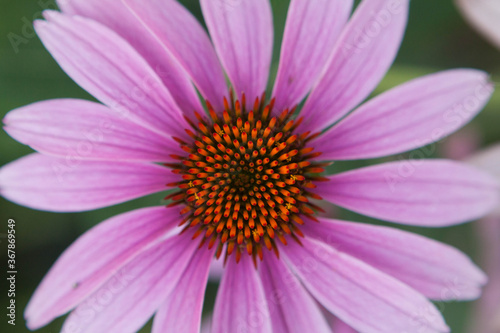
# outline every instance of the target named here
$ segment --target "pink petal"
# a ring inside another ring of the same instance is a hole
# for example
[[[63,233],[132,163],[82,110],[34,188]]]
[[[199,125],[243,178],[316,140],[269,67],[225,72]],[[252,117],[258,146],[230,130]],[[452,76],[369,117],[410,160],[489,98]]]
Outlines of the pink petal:
[[[198,96],[189,76],[178,62],[163,46],[136,18],[121,1],[111,0],[58,0],[57,2],[62,11],[66,14],[73,15],[77,15],[90,18],[106,26],[117,33],[129,43],[148,63],[160,78],[184,113],[192,116],[194,110],[203,110]]]
[[[174,235],[174,236],[142,253],[117,272],[119,284],[115,278],[109,280],[75,309],[66,320],[63,327],[63,332],[78,332],[85,333],[108,332],[132,333],[138,331],[158,309],[175,289],[192,257],[195,256],[199,243],[191,239],[192,234]]]
[[[474,155],[470,157],[466,162],[488,173],[494,177],[500,183],[500,144],[497,144],[481,151]],[[496,216],[500,217],[500,202],[498,202],[495,209],[493,213]]]
[[[180,217],[179,210],[175,208],[155,207],[142,209],[119,215],[101,223],[84,234],[65,251],[47,274],[34,294],[26,309],[25,315],[30,329],[38,329],[73,308],[103,284],[123,266],[170,231],[179,223]],[[116,275],[115,280],[119,279],[121,275]]]
[[[303,229],[305,233],[333,247],[358,259],[403,282],[429,298],[442,301],[453,300],[469,300],[478,298],[481,293],[481,288],[486,282],[486,276],[465,254],[452,247],[415,234],[391,228],[369,225],[362,223],[347,222],[322,218],[319,223],[308,223]]]
[[[310,95],[301,113],[305,118],[300,130],[317,132],[322,130],[343,117],[356,106],[360,104],[376,87],[384,76],[394,60],[401,43],[407,23],[409,4],[409,0],[396,1],[390,0],[365,0],[358,7],[339,40],[334,54],[323,76]]]
[[[274,333],[302,333],[306,332],[325,333],[330,333],[331,330],[319,307],[300,283],[283,261],[276,258],[272,254],[265,257],[260,270],[268,305]]]
[[[457,3],[462,12],[468,20],[473,26],[493,43],[496,47],[500,48],[500,2],[493,0],[456,0]]]
[[[356,333],[356,331],[346,324],[340,320],[339,319],[335,319],[334,323],[332,329],[333,327],[332,333]]]
[[[251,257],[247,255],[243,255],[239,264],[232,258],[228,261],[225,272],[218,290],[214,311],[212,328],[212,332],[234,332],[257,333],[273,333],[271,323],[269,310],[262,283],[254,266]]]
[[[318,183],[315,192],[327,200],[335,204],[362,214],[380,219],[398,223],[434,227],[452,225],[469,221],[482,217],[491,211],[499,201],[499,185],[493,178],[464,164],[443,160],[408,160],[406,161],[388,163],[359,169],[331,176],[329,182]]]
[[[211,318],[204,318],[202,322],[201,327],[200,333],[210,333],[212,332],[211,327]]]
[[[170,137],[161,135],[119,116],[116,111],[97,103],[81,100],[59,99],[36,103],[9,112],[4,119],[6,132],[20,142],[29,146],[38,151],[60,157],[72,157],[81,159],[155,161],[172,161],[170,154],[183,154],[179,144]]]
[[[59,212],[72,212],[98,209],[168,189],[165,184],[178,181],[178,176],[172,173],[170,169],[151,164],[128,162],[100,161],[85,161],[74,157],[63,159],[36,154],[31,154],[0,168],[0,194],[15,203],[35,209]]]
[[[485,149],[475,154],[468,159],[467,162],[468,163],[487,172],[500,181],[500,144],[496,144]]]
[[[175,289],[155,316],[152,332],[155,333],[174,332],[193,333],[199,333],[200,329],[202,310],[204,302],[204,298],[210,264],[214,255],[215,249],[211,250],[200,249],[193,257],[187,268],[182,275],[183,277],[175,288]]]
[[[269,0],[236,1],[216,0],[200,0],[201,5],[206,22],[217,52],[237,94],[245,93],[247,100],[250,104],[265,92],[267,84],[273,48],[273,27],[271,6]]]
[[[494,89],[486,73],[480,71],[463,69],[447,71],[417,79],[391,90],[366,103],[347,117],[317,140],[310,143],[315,150],[323,153],[319,159],[332,160],[347,160],[382,157],[414,149],[438,141],[467,124],[485,105],[490,98]]]
[[[228,90],[222,68],[208,36],[205,30],[192,14],[176,1],[152,0],[148,1],[136,0],[122,0],[142,23],[187,71],[203,96],[210,101],[213,106],[219,109],[223,108],[223,97],[228,95]]]
[[[35,28],[42,42],[59,64],[73,80],[99,100],[113,109],[122,117],[128,118],[145,126],[180,137],[188,137],[184,130],[188,125],[176,103],[157,75],[140,55],[124,40],[118,35],[104,26],[94,21],[80,17],[71,17],[52,11],[45,11],[44,15],[49,21],[35,21]]]
[[[350,256],[309,238],[304,238],[302,247],[292,242],[282,251],[287,261],[309,291],[317,300],[331,312],[355,329],[364,333],[406,332],[411,333],[450,332],[438,310],[424,296],[410,288],[406,285]]]
[[[224,260],[222,259],[214,259],[212,261],[209,273],[209,279],[210,281],[219,282],[221,279],[224,273],[225,268],[224,265]]]
[[[336,42],[350,15],[353,5],[353,0],[341,1],[322,0],[312,1],[294,0],[290,3],[281,53],[281,58],[273,95],[276,99],[275,108],[279,112],[287,108],[292,108],[302,100],[316,82],[331,56]]]

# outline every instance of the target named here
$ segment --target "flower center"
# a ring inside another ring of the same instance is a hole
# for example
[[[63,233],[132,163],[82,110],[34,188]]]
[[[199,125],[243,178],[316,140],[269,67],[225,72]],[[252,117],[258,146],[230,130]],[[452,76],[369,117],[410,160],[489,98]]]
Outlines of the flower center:
[[[225,110],[218,114],[208,101],[207,105],[210,117],[206,119],[197,113],[195,121],[187,119],[193,130],[185,129],[194,142],[189,143],[176,139],[187,154],[183,156],[173,156],[181,162],[167,165],[182,176],[182,181],[169,185],[181,189],[166,198],[174,201],[170,206],[184,204],[181,214],[185,215],[183,222],[187,228],[197,228],[194,238],[202,236],[202,244],[207,243],[210,249],[217,244],[217,258],[225,248],[226,257],[235,252],[237,262],[244,251],[253,256],[263,258],[263,246],[279,255],[277,241],[286,245],[288,236],[300,243],[298,236],[303,236],[298,226],[304,224],[303,215],[315,219],[313,215],[319,208],[310,202],[309,198],[322,199],[310,191],[316,187],[312,182],[325,180],[316,174],[323,172],[325,164],[314,163],[309,160],[320,155],[306,144],[317,135],[295,133],[302,119],[296,121],[291,119],[295,110],[285,110],[278,116],[272,116],[274,100],[265,106],[265,96],[256,100],[252,109],[246,110],[244,96],[241,103],[232,97],[230,101],[224,100]]]

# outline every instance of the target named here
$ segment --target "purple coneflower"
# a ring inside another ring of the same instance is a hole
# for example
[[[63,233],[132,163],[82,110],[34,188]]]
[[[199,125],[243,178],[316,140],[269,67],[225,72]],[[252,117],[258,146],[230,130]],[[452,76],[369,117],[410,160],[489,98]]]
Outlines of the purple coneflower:
[[[422,159],[427,151],[422,149],[416,160],[392,162],[327,176],[323,172],[327,162],[384,157],[417,148],[438,140],[463,126],[483,108],[494,90],[486,74],[476,70],[452,70],[417,79],[385,93],[358,107],[380,82],[394,60],[404,34],[409,8],[409,0],[364,0],[350,18],[353,0],[291,1],[281,53],[281,60],[272,96],[265,98],[273,44],[272,11],[268,0],[201,0],[201,5],[212,41],[196,19],[175,0],[59,1],[62,13],[50,11],[34,25],[44,44],[68,75],[103,104],[79,100],[54,100],[33,104],[9,113],[4,120],[7,133],[38,151],[0,169],[0,189],[3,196],[22,205],[42,210],[69,212],[97,209],[161,191],[172,190],[170,207],[144,208],[108,219],[82,236],[59,259],[38,288],[25,312],[29,328],[35,329],[70,311],[63,332],[135,332],[154,314],[153,332],[199,332],[208,270],[214,256],[227,260],[212,318],[212,333],[260,332],[328,332],[332,329],[323,315],[321,306],[360,332],[448,332],[448,328],[438,310],[429,300],[476,299],[487,277],[461,252],[444,244],[396,229],[316,217],[312,199],[322,199],[365,215],[397,223],[431,227],[454,225],[487,215],[497,201],[497,185],[493,179],[465,165],[451,161]],[[297,106],[308,96],[299,113]],[[198,93],[207,101],[202,107]],[[225,73],[233,89],[227,87]]]

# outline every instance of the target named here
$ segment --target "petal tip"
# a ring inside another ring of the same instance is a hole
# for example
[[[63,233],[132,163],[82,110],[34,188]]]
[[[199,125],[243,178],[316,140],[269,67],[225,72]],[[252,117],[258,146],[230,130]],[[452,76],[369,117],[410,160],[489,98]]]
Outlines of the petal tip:
[[[49,10],[45,10],[42,12],[42,16],[49,22],[54,20],[63,15],[61,12],[55,10],[47,9]]]
[[[479,288],[483,287],[489,282],[489,278],[485,272],[480,268],[478,266],[474,265],[474,272],[473,270],[474,279],[478,287]]]
[[[41,19],[38,19],[33,22],[33,24],[34,28],[38,35],[43,29],[48,28],[49,22],[46,21]]]
[[[26,321],[26,327],[30,330],[32,331],[37,330],[47,324],[45,324],[41,322],[37,315],[34,311],[33,307],[31,305],[31,300],[28,304],[26,309],[24,313],[24,317]]]
[[[2,124],[4,128],[8,126],[9,124],[9,113],[8,113],[3,117],[2,122]]]

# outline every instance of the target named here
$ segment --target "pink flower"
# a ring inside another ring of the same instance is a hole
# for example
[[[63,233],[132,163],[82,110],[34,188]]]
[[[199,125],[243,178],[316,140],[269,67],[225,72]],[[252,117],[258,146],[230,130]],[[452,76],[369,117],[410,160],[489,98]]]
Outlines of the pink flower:
[[[500,48],[500,2],[496,0],[455,0],[458,6],[467,20],[483,35],[494,45],[498,48]]]
[[[105,221],[81,237],[64,253],[44,279],[25,310],[29,328],[35,329],[70,311],[63,332],[134,332],[155,313],[153,332],[199,332],[205,287],[212,258],[223,254],[227,260],[212,317],[212,332],[327,332],[331,330],[317,303],[360,332],[448,332],[448,327],[431,300],[476,299],[487,277],[461,252],[446,245],[397,229],[316,217],[310,199],[323,199],[361,214],[402,224],[436,227],[466,222],[486,215],[498,200],[498,185],[491,177],[457,162],[423,159],[393,162],[323,177],[324,160],[340,161],[383,157],[407,151],[441,139],[469,122],[489,100],[493,89],[486,73],[468,69],[452,70],[417,79],[380,95],[359,107],[379,83],[395,58],[405,30],[409,7],[409,0],[366,0],[349,19],[353,1],[291,1],[278,72],[271,101],[261,97],[267,85],[273,45],[271,8],[268,0],[201,0],[202,10],[215,47],[200,24],[176,0],[59,1],[63,13],[45,12],[46,20],[34,23],[39,37],[64,70],[102,104],[78,100],[57,100],[41,102],[10,112],[4,120],[8,134],[39,151],[0,169],[0,194],[13,201],[36,209],[69,212],[97,209],[175,187],[171,206],[139,209]],[[308,96],[299,116],[294,118],[295,107]],[[224,72],[231,81],[235,97],[229,94]],[[197,93],[208,101],[205,115]]]
[[[476,302],[471,322],[468,331],[472,333],[495,333],[499,331],[500,327],[500,245],[499,241],[500,237],[500,202],[498,202],[494,211],[482,219],[475,225],[479,242],[478,244],[481,261],[489,278],[488,283],[484,289],[484,295]],[[479,134],[474,128],[469,128],[458,132],[450,137],[443,146],[443,155],[450,158],[462,160],[486,172],[500,180],[500,143],[483,149],[479,149],[481,142]]]
[[[495,211],[485,218],[478,222],[476,227],[481,241],[479,243],[482,262],[489,277],[489,282],[485,290],[485,294],[477,304],[470,332],[489,333],[497,333],[500,329],[500,226],[500,201],[498,201]],[[473,165],[484,170],[500,180],[500,144],[495,145],[472,155],[467,161]]]

